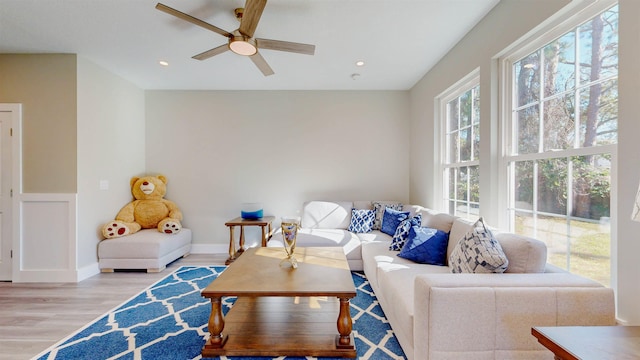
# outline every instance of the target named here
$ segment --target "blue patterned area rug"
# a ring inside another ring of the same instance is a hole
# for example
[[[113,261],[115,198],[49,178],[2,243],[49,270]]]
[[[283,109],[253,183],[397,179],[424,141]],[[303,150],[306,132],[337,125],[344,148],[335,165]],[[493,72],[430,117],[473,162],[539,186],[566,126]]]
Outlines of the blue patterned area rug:
[[[200,352],[209,335],[207,325],[211,307],[209,300],[200,296],[200,292],[227,267],[183,266],[116,308],[40,354],[35,359],[124,359],[128,360],[143,359],[202,359]],[[350,301],[351,316],[354,321],[353,329],[358,359],[405,359],[403,352],[365,276],[361,273],[353,272],[352,276],[358,295]],[[223,310],[225,314],[233,305],[235,297],[223,298]],[[236,359],[240,360],[259,359],[272,359],[263,357],[222,357],[216,359]],[[312,359],[316,358],[278,357],[277,360]]]

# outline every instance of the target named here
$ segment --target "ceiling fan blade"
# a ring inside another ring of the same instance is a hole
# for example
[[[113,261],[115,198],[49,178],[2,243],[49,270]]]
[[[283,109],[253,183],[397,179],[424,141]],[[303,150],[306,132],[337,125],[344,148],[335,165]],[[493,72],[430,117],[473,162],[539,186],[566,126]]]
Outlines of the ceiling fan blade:
[[[201,60],[205,60],[214,56],[222,53],[228,50],[229,50],[229,48],[227,44],[225,44],[198,54],[193,56],[192,58],[194,59]]]
[[[228,38],[232,36],[229,32],[187,14],[167,6],[160,3],[158,3],[155,8],[166,13],[174,16],[191,23],[217,33]]]
[[[250,58],[253,62],[260,70],[264,75],[265,76],[269,76],[274,74],[274,72],[263,57],[261,56],[259,52],[257,52],[253,55],[249,56]]]
[[[264,39],[255,39],[257,44],[258,48],[298,53],[310,55],[314,55],[315,49],[315,45],[283,41],[278,40]]]
[[[247,0],[245,6],[244,11],[239,29],[240,33],[244,35],[249,37],[253,37],[259,21],[263,11],[266,5],[267,0]]]

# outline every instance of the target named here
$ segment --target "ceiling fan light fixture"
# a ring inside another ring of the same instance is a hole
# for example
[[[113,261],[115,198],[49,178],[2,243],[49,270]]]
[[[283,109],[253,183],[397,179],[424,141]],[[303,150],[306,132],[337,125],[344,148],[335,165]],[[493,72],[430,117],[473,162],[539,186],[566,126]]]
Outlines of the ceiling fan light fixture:
[[[255,39],[254,34],[268,0],[246,0],[245,4],[246,8],[241,8],[235,9],[236,18],[240,21],[240,27],[234,31],[230,32],[190,15],[160,3],[156,3],[156,9],[195,25],[224,36],[227,42],[193,56],[191,57],[196,60],[205,60],[220,54],[224,53],[229,50],[234,53],[240,55],[250,57],[250,59],[262,73],[265,76],[274,75],[273,71],[266,61],[258,51],[258,41],[260,49],[265,49],[311,55],[315,54],[315,45],[269,39]]]
[[[229,43],[229,49],[233,52],[239,55],[248,56],[253,55],[257,53],[257,48],[255,40],[241,34],[235,34],[230,38]]]

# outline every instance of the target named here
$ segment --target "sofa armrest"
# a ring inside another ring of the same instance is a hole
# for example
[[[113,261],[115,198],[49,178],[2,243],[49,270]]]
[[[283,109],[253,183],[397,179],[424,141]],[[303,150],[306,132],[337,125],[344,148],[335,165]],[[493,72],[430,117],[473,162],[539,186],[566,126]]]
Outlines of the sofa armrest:
[[[532,326],[595,325],[615,325],[614,291],[594,281],[569,273],[548,273],[544,274],[426,274],[417,276],[414,285],[414,359],[457,358],[489,359],[522,357],[532,353],[546,351],[530,333]]]

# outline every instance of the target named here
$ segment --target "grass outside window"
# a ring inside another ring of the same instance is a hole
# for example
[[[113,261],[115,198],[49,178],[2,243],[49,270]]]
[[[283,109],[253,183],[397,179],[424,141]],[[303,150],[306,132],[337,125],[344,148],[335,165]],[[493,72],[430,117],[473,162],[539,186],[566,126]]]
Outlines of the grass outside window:
[[[604,219],[599,223],[576,220],[569,220],[561,218],[538,216],[535,220],[531,215],[525,216],[516,216],[516,233],[539,239],[547,244],[548,252],[548,262],[571,272],[597,281],[606,286],[610,286],[611,270],[610,271],[611,257],[610,248],[611,242],[608,220]]]

